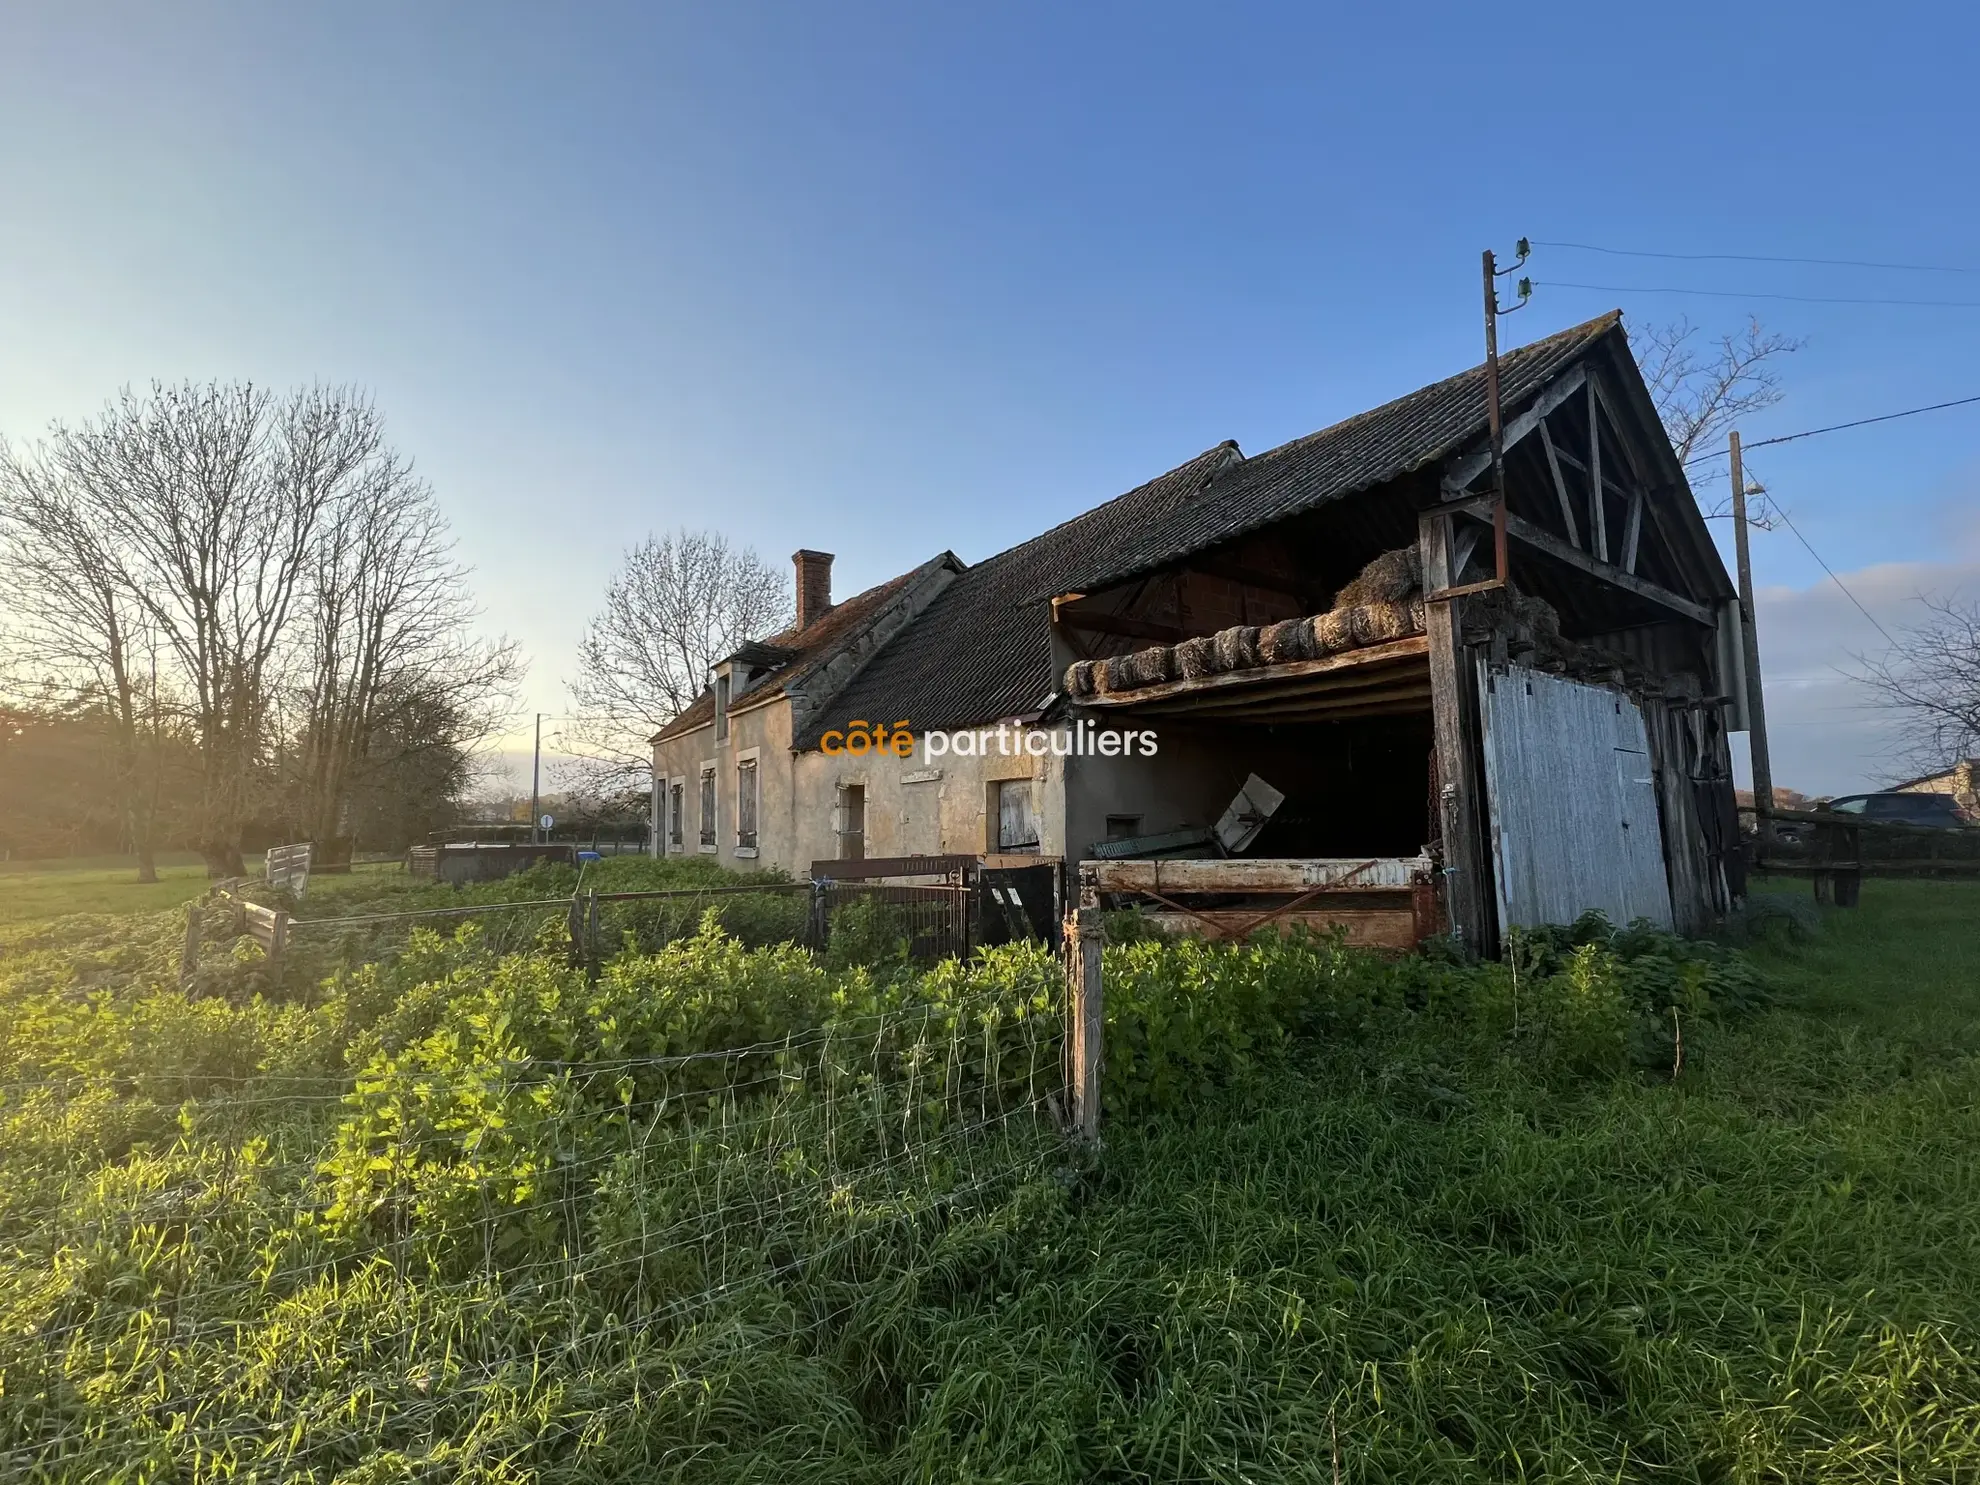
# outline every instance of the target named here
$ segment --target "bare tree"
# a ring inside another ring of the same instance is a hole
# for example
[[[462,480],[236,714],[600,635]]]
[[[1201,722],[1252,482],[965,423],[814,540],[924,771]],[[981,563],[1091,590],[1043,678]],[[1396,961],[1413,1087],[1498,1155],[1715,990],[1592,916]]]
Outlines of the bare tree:
[[[1905,731],[1896,756],[1915,773],[1942,768],[1980,752],[1980,602],[1954,597],[1920,596],[1925,618],[1899,629],[1895,642],[1882,657],[1856,656],[1856,680],[1903,720]]]
[[[1638,328],[1630,337],[1644,378],[1680,462],[1705,449],[1743,417],[1778,403],[1782,396],[1774,361],[1803,347],[1804,340],[1764,330],[1757,319],[1751,319],[1741,332],[1699,344],[1697,327],[1685,318],[1668,324]]]
[[[642,783],[651,767],[647,738],[689,706],[707,686],[710,668],[745,642],[784,629],[793,615],[791,584],[768,567],[751,549],[733,547],[719,533],[682,531],[650,538],[629,552],[607,588],[604,604],[580,640],[576,673],[568,687],[581,719],[564,731],[565,744],[581,761],[571,785],[588,795],[607,796]]]
[[[9,562],[30,572],[26,651],[44,671],[77,664],[107,676],[105,695],[123,694],[139,683],[130,659],[135,641],[168,673],[163,685],[196,740],[201,776],[196,838],[211,873],[239,874],[242,823],[277,802],[277,755],[301,758],[310,826],[335,825],[354,771],[392,698],[441,692],[454,703],[441,711],[468,723],[514,672],[513,649],[477,646],[465,636],[469,610],[428,492],[384,443],[382,423],[369,401],[348,389],[315,387],[280,398],[252,385],[215,383],[127,390],[96,419],[71,428],[57,425],[31,455],[9,455],[0,470],[8,503],[30,515],[10,518]]]
[[[137,858],[140,882],[156,882],[155,828],[160,801],[167,709],[161,686],[158,630],[144,604],[121,583],[112,550],[115,536],[65,466],[25,458],[0,441],[0,584],[8,590],[8,645],[43,698],[58,698],[58,707],[91,709],[105,720],[111,741],[111,790],[122,818],[126,843]]]
[[[392,792],[385,775],[412,771],[428,786],[436,775],[431,760],[412,761],[424,750],[450,759],[495,725],[521,673],[514,644],[482,641],[471,633],[475,609],[429,486],[415,477],[409,464],[380,444],[326,507],[306,584],[306,645],[295,708],[293,808],[303,835],[320,842],[351,836],[355,798]]]

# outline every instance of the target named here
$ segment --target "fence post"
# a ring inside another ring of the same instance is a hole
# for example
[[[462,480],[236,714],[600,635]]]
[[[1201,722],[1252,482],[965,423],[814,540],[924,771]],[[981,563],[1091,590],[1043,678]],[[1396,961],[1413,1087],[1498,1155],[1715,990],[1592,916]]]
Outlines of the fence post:
[[[1067,1032],[1070,1055],[1069,1081],[1073,1128],[1080,1141],[1091,1144],[1099,1140],[1100,1082],[1104,1021],[1102,973],[1103,919],[1098,908],[1078,908],[1068,914],[1063,937],[1067,983]]]
[[[201,900],[196,900],[188,905],[186,932],[179,967],[179,982],[182,988],[191,981],[197,969],[201,946],[203,922]]]
[[[586,916],[586,949],[587,979],[592,982],[596,981],[600,965],[601,955],[600,910],[597,889],[587,889]]]
[[[290,916],[286,911],[276,910],[274,914],[270,932],[270,942],[267,956],[271,974],[278,971],[287,944]]]

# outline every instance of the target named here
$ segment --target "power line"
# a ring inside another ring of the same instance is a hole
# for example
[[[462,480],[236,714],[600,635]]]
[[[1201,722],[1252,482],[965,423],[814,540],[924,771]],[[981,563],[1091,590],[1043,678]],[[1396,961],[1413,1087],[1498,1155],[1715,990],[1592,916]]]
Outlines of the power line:
[[[1891,634],[1861,602],[1813,547],[1794,524],[1784,508],[1776,504],[1772,507],[1822,569],[1851,602],[1891,645],[1895,646],[1897,642]]]
[[[1681,253],[1618,249],[1594,245],[1533,239],[1532,246],[1598,253],[1603,255],[1683,261],[1726,261],[1850,267],[1872,269],[1959,274],[1980,273],[1980,269],[1956,266],[1911,264],[1804,257],[1722,253]]]
[[[1927,412],[1980,403],[1980,396],[1971,396],[1818,428],[1758,441],[1745,445],[1749,450],[1771,446],[1831,432],[1899,419]],[[1685,461],[1686,466],[1725,456],[1723,449],[1691,457]]]
[[[1802,295],[1770,292],[1729,291],[1665,286],[1620,286],[1535,279],[1534,287],[1550,287],[1618,294],[1657,294],[1750,300],[1755,299],[1808,303],[1897,307],[1980,308],[1980,300],[1971,301]]]

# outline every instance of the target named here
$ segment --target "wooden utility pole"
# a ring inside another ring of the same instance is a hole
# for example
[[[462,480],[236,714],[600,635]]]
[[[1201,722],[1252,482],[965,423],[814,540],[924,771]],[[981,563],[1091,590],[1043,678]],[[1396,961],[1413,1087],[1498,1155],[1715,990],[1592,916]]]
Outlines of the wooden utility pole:
[[[1503,430],[1501,414],[1496,326],[1498,314],[1495,254],[1489,248],[1483,252],[1483,288],[1486,348],[1485,369],[1488,431],[1491,461],[1492,490],[1495,497],[1493,512],[1495,577],[1501,583],[1506,581],[1508,566],[1507,508],[1503,461]]]
[[[1738,591],[1741,614],[1741,637],[1746,679],[1750,753],[1756,816],[1763,846],[1771,840],[1773,785],[1761,680],[1749,546],[1746,492],[1740,435],[1736,430],[1729,434],[1729,448]]]

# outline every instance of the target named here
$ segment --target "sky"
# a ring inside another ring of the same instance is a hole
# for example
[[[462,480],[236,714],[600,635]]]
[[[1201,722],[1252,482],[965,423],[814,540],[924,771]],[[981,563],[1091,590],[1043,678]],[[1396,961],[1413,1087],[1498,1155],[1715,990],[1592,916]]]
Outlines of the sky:
[[[1954,272],[1534,250],[1535,300],[1504,327],[1511,345],[1620,306],[1631,324],[1688,316],[1709,335],[1761,320],[1807,342],[1782,368],[1786,398],[1742,429],[1748,441],[1980,392],[1980,94],[1971,85],[1980,10],[1947,6],[1384,7],[1105,5],[104,5],[0,3],[0,428],[14,440],[93,414],[122,385],[189,378],[362,385],[440,495],[490,628],[519,640],[532,663],[523,709],[563,714],[574,644],[621,554],[654,530],[716,528],[782,567],[800,545],[834,551],[840,597],[948,549],[975,562],[1229,438],[1257,453],[1479,360],[1478,253],[1526,238],[1639,252],[1938,266]],[[1888,630],[1917,616],[1916,593],[1980,592],[1980,404],[1756,451],[1750,464],[1811,546]],[[1828,794],[1891,777],[1896,737],[1843,675],[1886,641],[1785,527],[1753,537],[1777,783]],[[1722,463],[1697,480],[1706,505],[1723,495]]]

